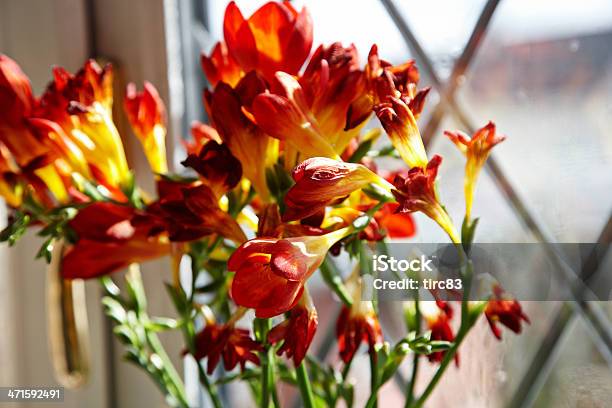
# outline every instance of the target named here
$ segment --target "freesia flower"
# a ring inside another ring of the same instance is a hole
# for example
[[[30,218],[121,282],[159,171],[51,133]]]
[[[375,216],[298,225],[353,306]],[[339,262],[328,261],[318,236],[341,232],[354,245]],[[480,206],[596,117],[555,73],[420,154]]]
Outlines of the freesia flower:
[[[273,137],[283,141],[306,158],[321,156],[332,158],[338,158],[338,153],[332,144],[333,136],[322,133],[318,123],[308,106],[301,86],[295,78],[283,72],[278,72],[276,76],[277,86],[277,93],[261,93],[253,101],[252,113],[258,125],[267,133]]]
[[[447,341],[452,342],[455,337],[450,324],[453,314],[452,306],[449,303],[442,301],[431,302],[430,300],[425,302],[420,302],[420,309],[429,330],[431,330],[431,340],[440,341]],[[446,351],[438,351],[428,355],[429,362],[441,362],[444,358]],[[455,354],[455,362],[458,367],[459,364],[459,358],[458,354]]]
[[[366,89],[351,105],[348,112],[346,128],[351,129],[360,125],[369,118],[373,108],[377,105],[385,102],[391,97],[402,99],[409,108],[415,119],[419,117],[424,105],[425,99],[431,88],[418,89],[419,73],[414,60],[410,60],[403,64],[395,66],[379,58],[377,45],[373,45],[368,56],[368,60],[363,74],[366,82]]]
[[[366,83],[363,73],[359,67],[358,54],[355,46],[343,47],[341,43],[337,42],[327,46],[321,45],[312,56],[303,74],[299,79],[309,110],[316,119],[318,128],[325,139],[330,141],[336,152],[343,152],[350,141],[358,136],[361,126],[345,130],[347,114],[350,106],[365,90]]]
[[[195,342],[196,352],[194,356],[197,360],[208,358],[207,373],[212,374],[222,357],[226,371],[232,370],[239,364],[243,371],[247,360],[259,366],[260,360],[256,353],[263,350],[261,345],[250,337],[249,331],[244,329],[234,327],[233,323],[224,324],[208,323],[201,332],[196,335]]]
[[[219,82],[223,82],[233,87],[239,82],[244,73],[239,65],[229,53],[226,43],[222,41],[216,43],[209,57],[203,53],[201,56],[201,65],[208,81],[213,87]]]
[[[242,175],[242,166],[239,160],[234,157],[226,145],[211,140],[204,145],[198,154],[189,154],[187,158],[181,163],[185,166],[194,169],[201,177],[204,183],[210,187],[218,199],[222,195],[236,186],[241,179]]]
[[[351,232],[349,227],[318,236],[306,236],[282,239],[261,237],[246,242],[233,253],[228,262],[228,270],[237,272],[232,282],[231,295],[237,305],[255,309],[256,315],[263,318],[275,316],[288,311],[296,305],[303,291],[305,281],[311,276],[323,261],[331,246]]]
[[[135,210],[131,207],[104,202],[96,202],[80,210],[73,220],[69,221],[69,226],[74,230],[78,237],[76,243],[67,251],[62,259],[62,276],[67,279],[87,279],[97,277],[117,271],[133,263],[137,263],[163,256],[168,254],[171,249],[166,236],[159,234],[151,234],[151,229],[149,225],[133,225],[131,221],[135,214]]]
[[[153,172],[160,174],[167,173],[168,169],[166,155],[166,147],[165,143],[166,131],[166,109],[155,87],[150,83],[145,81],[143,91],[138,94],[135,84],[131,83],[127,86],[126,94],[124,100],[124,107],[133,130],[140,141],[144,149],[146,157]]]
[[[376,351],[375,347],[383,343],[383,336],[378,319],[371,301],[361,301],[361,279],[359,275],[359,270],[357,267],[344,284],[352,295],[353,303],[350,307],[343,305],[336,326],[336,334],[340,356],[344,363],[347,364],[352,360],[362,342],[368,343],[369,348],[369,353],[375,355]]]
[[[246,242],[246,236],[236,221],[219,207],[217,198],[211,188],[203,184],[188,184],[164,181],[158,184],[160,193],[160,199],[149,205],[143,214],[139,214],[135,221],[139,225],[151,225],[160,230],[168,231],[170,241],[181,242],[195,240],[211,234],[218,234],[237,243]]]
[[[297,367],[302,362],[312,341],[318,325],[318,316],[307,290],[304,291],[300,300],[288,313],[288,318],[269,331],[268,336],[268,341],[272,344],[283,342],[282,346],[278,349],[277,354],[280,355],[285,354],[287,358],[293,359],[294,365]]]
[[[35,117],[49,120],[58,124],[70,139],[82,152],[96,181],[111,190],[117,190],[129,180],[130,175],[121,138],[112,118],[113,95],[112,90],[112,68],[109,64],[102,68],[93,60],[89,60],[77,74],[73,75],[62,68],[54,68],[54,78],[41,98],[40,103],[36,110]]]
[[[298,13],[288,1],[282,3],[268,2],[258,9],[246,20],[233,0],[228,5],[225,12],[223,28],[225,40],[230,54],[239,64],[244,72],[256,70],[264,75],[270,81],[278,70],[292,74],[297,74],[310,52],[312,44],[312,21],[309,13],[305,7]]]
[[[441,156],[435,155],[428,164],[426,168],[418,167],[414,167],[408,172],[407,177],[397,175],[393,183],[396,188],[392,192],[399,204],[397,211],[401,213],[405,212],[409,213],[419,211],[423,213],[439,224],[449,236],[454,243],[459,243],[460,239],[448,214],[439,201],[435,187],[435,181],[437,176],[438,168],[442,160]]]
[[[500,285],[493,286],[493,296],[488,302],[485,311],[485,315],[495,337],[500,340],[502,339],[501,331],[497,324],[500,323],[515,333],[521,333],[522,327],[522,322],[530,323],[529,319],[522,310],[520,303],[515,299],[506,296]]]
[[[408,164],[410,168],[427,166],[427,157],[421,136],[413,114],[407,104],[401,99],[393,97],[389,97],[386,101],[373,107],[376,114],[388,135],[393,145],[404,161]]]
[[[22,188],[19,184],[19,175],[17,174],[17,170],[13,164],[8,150],[4,145],[0,144],[0,196],[4,198],[8,206],[16,208],[22,203]]]
[[[29,79],[22,71],[15,61],[0,53],[0,140],[6,147],[18,165],[24,167],[49,154],[47,147],[37,139],[27,126],[27,118],[31,116],[36,104],[33,96]]]
[[[247,114],[255,95],[266,90],[266,83],[252,71],[242,79],[234,90],[225,83],[218,83],[210,99],[210,107],[212,120],[223,142],[237,159],[241,162],[243,174],[251,181],[262,200],[269,201],[269,192],[265,178],[266,168],[275,163],[278,153],[278,142],[267,135],[257,126]]]
[[[389,190],[390,185],[383,179],[361,164],[343,162],[321,157],[316,157],[304,161],[294,169],[292,176],[296,184],[288,191],[285,197],[287,208],[283,216],[284,221],[302,219],[314,214],[328,206],[341,202],[351,193],[372,183],[379,185]]]
[[[193,140],[191,141],[182,141],[188,154],[193,154],[198,155],[204,145],[210,141],[214,141],[221,145],[222,141],[221,138],[217,130],[213,128],[213,127],[195,120],[191,125],[191,133]]]
[[[462,132],[458,131],[452,132],[446,130],[445,134],[459,149],[467,158],[465,169],[464,186],[464,191],[466,203],[466,215],[468,219],[470,218],[473,198],[477,180],[481,170],[485,163],[493,147],[507,138],[496,133],[496,125],[491,121],[487,125],[477,130],[471,138]]]

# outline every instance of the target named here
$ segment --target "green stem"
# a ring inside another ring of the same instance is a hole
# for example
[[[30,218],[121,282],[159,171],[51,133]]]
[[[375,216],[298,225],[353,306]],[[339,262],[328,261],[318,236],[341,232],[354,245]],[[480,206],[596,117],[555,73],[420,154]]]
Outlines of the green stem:
[[[326,258],[320,266],[319,268],[321,272],[323,278],[327,285],[332,289],[345,305],[350,307],[353,303],[353,299],[344,285],[340,276],[332,262]]]
[[[366,405],[367,408],[373,408],[377,406],[377,393],[379,388],[378,379],[378,374],[377,357],[374,351],[369,353],[370,357],[370,385],[371,391],[370,396]]]
[[[262,354],[262,367],[261,371],[262,379],[261,378],[262,387],[261,408],[269,408],[271,394],[270,392],[273,385],[273,372],[274,368],[273,363],[274,358],[273,351],[269,344],[267,344],[267,338],[268,332],[272,327],[272,319],[264,319],[263,336],[262,342],[264,343],[266,348]]]
[[[199,379],[201,383],[207,391],[213,404],[214,408],[222,408],[222,404],[217,391],[216,387],[212,384],[211,384],[205,371],[204,370],[200,361],[196,361],[198,368]]]
[[[419,365],[419,354],[414,352],[413,361],[412,372],[407,392],[406,402],[405,403],[405,408],[408,408],[414,399],[414,393],[417,377]],[[419,293],[417,289],[415,292],[415,310],[416,330],[417,336],[420,332],[421,328],[421,315],[419,301]]]
[[[296,368],[296,373],[298,384],[301,394],[303,401],[303,406],[306,408],[315,408],[314,395],[313,397],[312,389],[304,361]]]

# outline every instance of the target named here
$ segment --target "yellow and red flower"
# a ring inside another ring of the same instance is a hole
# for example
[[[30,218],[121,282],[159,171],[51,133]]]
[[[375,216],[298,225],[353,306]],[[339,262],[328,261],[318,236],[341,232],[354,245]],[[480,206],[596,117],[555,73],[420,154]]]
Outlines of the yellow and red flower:
[[[298,13],[288,0],[282,3],[270,2],[266,3],[246,20],[233,0],[226,8],[223,27],[225,40],[230,54],[238,63],[244,72],[255,70],[259,72],[270,81],[277,70],[293,74],[297,74],[310,52],[312,45],[312,21],[309,13],[305,7]]]
[[[296,184],[288,191],[285,197],[287,208],[283,216],[284,221],[302,219],[314,214],[328,206],[340,203],[351,193],[364,187],[371,183],[377,184],[387,189],[392,188],[386,181],[364,166],[356,163],[348,163],[320,157],[316,157],[304,161],[294,169],[292,176]]]
[[[323,261],[330,247],[351,232],[349,227],[318,236],[305,236],[285,239],[261,237],[253,239],[243,244],[233,253],[228,262],[228,270],[237,272],[232,282],[231,293],[233,299],[237,305],[255,309],[257,317],[272,317],[288,311],[296,305],[302,294],[305,282],[315,271]]]
[[[485,315],[492,331],[494,335],[497,339],[501,340],[502,336],[498,323],[500,323],[515,333],[519,334],[522,330],[522,322],[530,323],[529,319],[523,311],[520,303],[516,300],[505,295],[503,289],[498,285],[493,286],[493,296],[488,302],[485,311]]]
[[[153,234],[150,225],[137,225],[131,224],[137,210],[131,207],[104,202],[96,202],[80,210],[73,220],[68,223],[78,237],[76,243],[67,251],[62,259],[62,274],[64,278],[71,279],[79,278],[84,279],[94,278],[117,271],[133,263],[137,263],[167,255],[171,250],[166,236],[162,234]]]
[[[133,130],[141,143],[150,166],[153,171],[158,174],[167,173],[168,169],[166,155],[166,147],[165,143],[166,133],[166,109],[155,87],[150,83],[145,81],[143,92],[137,92],[135,84],[131,83],[127,86],[126,94],[124,100],[124,107]]]
[[[381,123],[388,135],[393,145],[404,161],[408,164],[410,168],[419,167],[425,168],[428,162],[427,157],[423,143],[415,118],[408,105],[401,99],[393,97],[389,97],[386,101],[375,106],[374,109]]]
[[[399,204],[397,211],[401,213],[419,211],[423,213],[439,224],[449,236],[454,243],[459,243],[460,239],[448,214],[438,200],[435,184],[439,166],[442,160],[441,156],[435,155],[428,164],[426,168],[418,167],[413,167],[408,173],[406,177],[397,175],[393,183],[397,189],[391,191]]]
[[[234,327],[233,323],[224,324],[208,323],[201,332],[196,335],[195,340],[195,345],[196,351],[194,356],[198,361],[204,358],[208,358],[207,369],[208,374],[212,374],[222,357],[225,370],[232,370],[239,364],[243,371],[247,360],[257,365],[260,364],[259,356],[255,353],[263,350],[262,345],[251,338],[248,330]]]
[[[369,348],[369,353],[375,356],[376,350],[376,346],[382,344],[383,340],[382,331],[378,319],[371,301],[365,301],[361,300],[361,279],[359,276],[359,270],[355,269],[344,284],[352,295],[353,304],[349,307],[345,305],[342,308],[336,324],[336,334],[340,356],[345,364],[350,363],[362,342],[367,343]]]
[[[260,197],[265,201],[269,201],[269,192],[266,181],[266,168],[275,163],[278,155],[278,142],[266,134],[255,124],[250,116],[249,112],[254,96],[266,90],[266,82],[255,73],[251,72],[242,79],[235,89],[224,83],[219,83],[210,97],[210,108],[212,121],[222,140],[227,146],[231,152],[241,163],[244,176],[251,181]]]
[[[276,77],[275,93],[260,93],[253,101],[252,113],[259,127],[271,136],[285,142],[288,147],[303,155],[302,158],[308,158],[316,156],[321,156],[333,158],[338,158],[338,153],[334,148],[331,140],[326,138],[319,128],[318,122],[310,111],[300,84],[295,78],[283,72],[277,72]],[[289,155],[285,155],[287,160]]]
[[[507,138],[496,133],[496,125],[490,121],[487,125],[477,130],[471,138],[462,132],[458,131],[452,132],[447,130],[445,134],[459,149],[467,158],[465,169],[464,186],[464,191],[466,203],[466,215],[468,219],[470,218],[476,184],[479,174],[487,159],[493,147]]]
[[[282,322],[269,331],[268,336],[268,340],[272,345],[282,341],[283,343],[276,353],[279,355],[285,354],[287,358],[292,359],[296,368],[302,362],[312,341],[318,325],[318,316],[307,290],[304,290],[301,298],[297,305],[288,312],[288,317]]]

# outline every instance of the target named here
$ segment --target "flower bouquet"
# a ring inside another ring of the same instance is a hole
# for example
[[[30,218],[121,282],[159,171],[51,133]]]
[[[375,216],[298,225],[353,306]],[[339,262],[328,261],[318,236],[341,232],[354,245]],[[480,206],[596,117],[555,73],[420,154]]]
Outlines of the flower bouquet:
[[[197,362],[199,380],[215,408],[224,405],[218,389],[236,380],[247,384],[258,407],[281,406],[280,381],[298,389],[305,407],[353,405],[355,386],[351,380],[351,364],[364,345],[370,359],[368,408],[376,406],[380,388],[399,374],[402,363],[410,374],[405,387],[406,407],[422,407],[449,365],[458,359],[460,345],[482,314],[486,317],[496,338],[501,338],[500,323],[518,334],[527,318],[518,303],[493,283],[485,300],[469,300],[473,274],[470,253],[478,220],[471,216],[477,178],[492,148],[504,139],[491,121],[470,137],[458,131],[445,133],[465,156],[465,216],[459,229],[442,203],[436,180],[442,157],[427,154],[417,124],[430,88],[418,88],[419,74],[414,60],[395,66],[380,58],[376,44],[370,49],[365,66],[360,65],[356,48],[335,43],[312,49],[312,22],[306,7],[299,12],[289,3],[268,2],[247,19],[232,1],[224,12],[224,40],[200,60],[210,87],[204,91],[204,103],[210,124],[194,123],[181,172],[171,172],[166,161],[166,117],[164,105],[152,83],[145,83],[142,92],[130,83],[122,106],[143,148],[157,183],[155,195],[136,185],[113,117],[112,69],[90,60],[76,75],[54,67],[52,81],[40,98],[33,96],[28,79],[12,59],[0,55],[0,191],[11,211],[8,226],[0,236],[13,245],[28,227],[36,227],[45,240],[37,255],[58,265],[63,286],[85,279],[98,279],[106,292],[103,303],[129,361],[146,371],[172,406],[189,406],[184,383],[168,355],[183,355]],[[423,301],[418,288],[405,306],[406,332],[399,341],[390,343],[380,325],[378,301],[364,298],[363,277],[372,273],[372,252],[385,252],[386,241],[415,235],[413,212],[421,212],[438,224],[458,252],[460,288],[453,302],[432,291],[435,301]],[[308,352],[318,326],[316,297],[309,295],[309,280],[318,275],[341,304],[335,331],[339,359],[324,362]],[[167,292],[176,308],[175,318],[149,316],[138,263],[162,257],[171,258]],[[167,352],[158,338],[159,331],[178,330],[184,335],[184,349]],[[427,386],[417,393],[415,382],[424,359],[439,366]],[[379,163],[384,158],[404,163],[398,171],[383,170]],[[123,290],[114,283],[127,268]],[[371,126],[375,115],[382,128]]]

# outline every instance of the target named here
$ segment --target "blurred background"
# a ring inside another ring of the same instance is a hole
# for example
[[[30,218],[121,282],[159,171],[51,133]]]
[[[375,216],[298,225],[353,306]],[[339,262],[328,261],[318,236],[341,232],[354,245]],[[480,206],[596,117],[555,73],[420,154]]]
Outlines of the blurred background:
[[[493,119],[509,140],[496,148],[493,164],[480,179],[474,210],[481,219],[477,242],[608,242],[612,241],[612,3],[608,0],[458,0],[351,0],[294,0],[296,7],[307,6],[313,16],[315,45],[337,41],[356,44],[364,63],[371,44],[378,43],[380,55],[394,64],[415,58],[421,71],[422,85],[434,87],[419,123],[430,152],[443,155],[440,190],[451,214],[458,220],[463,210],[463,158],[441,133],[446,129],[470,131]],[[115,64],[117,101],[127,81],[152,81],[168,105],[170,117],[169,151],[176,165],[184,157],[179,140],[186,136],[192,119],[205,120],[200,94],[206,83],[199,64],[200,51],[208,52],[222,36],[222,19],[227,0],[0,0],[0,51],[15,59],[29,76],[38,95],[50,79],[53,64],[75,72],[89,56]],[[495,341],[484,321],[472,332],[461,352],[461,366],[451,369],[427,406],[503,407],[507,406],[568,407],[607,407],[612,405],[612,377],[610,351],[610,302],[530,302],[525,306],[532,322],[520,337],[506,331],[503,342]],[[0,358],[0,385],[55,385],[47,351],[44,263],[32,261],[32,248],[39,247],[32,233],[13,250],[0,247]],[[142,373],[123,362],[120,345],[114,343],[99,305],[100,294],[96,282],[87,282],[93,360],[91,381],[82,389],[67,392],[64,406],[113,407],[164,406],[154,387]],[[169,315],[173,310],[160,282],[170,278],[166,263],[147,264],[144,274],[153,314]],[[325,335],[332,327],[339,305],[321,285],[316,297],[321,321],[316,339],[319,355],[334,361],[336,349],[326,350]],[[387,304],[382,319],[391,338],[401,332],[401,304]],[[417,241],[436,242],[445,239],[428,220],[417,216]],[[390,382],[383,391],[381,406],[399,406],[403,401],[399,382]],[[125,139],[130,162],[137,171],[147,165],[134,137]],[[247,389],[225,393],[231,406],[248,406]],[[197,377],[186,363],[187,382],[195,402],[198,398]],[[264,1],[236,1],[247,16]],[[612,255],[607,254],[597,273],[612,273]],[[182,350],[179,337],[164,337],[169,349]],[[425,385],[434,368],[425,362],[419,386]],[[356,379],[367,365],[366,355],[352,369]],[[118,118],[123,136],[129,132],[124,119]],[[356,398],[363,398],[369,390],[363,386]]]

